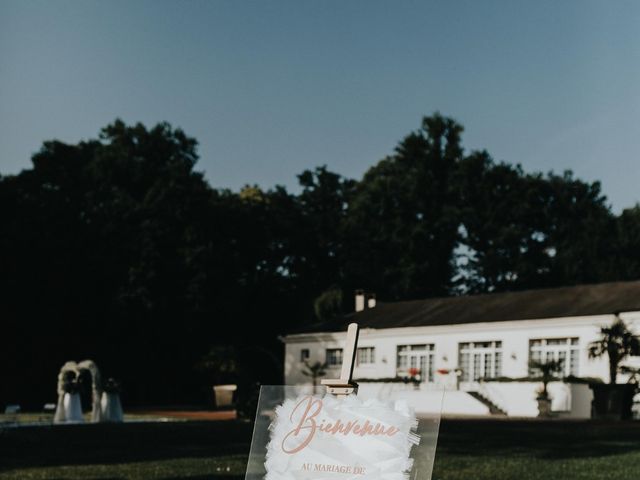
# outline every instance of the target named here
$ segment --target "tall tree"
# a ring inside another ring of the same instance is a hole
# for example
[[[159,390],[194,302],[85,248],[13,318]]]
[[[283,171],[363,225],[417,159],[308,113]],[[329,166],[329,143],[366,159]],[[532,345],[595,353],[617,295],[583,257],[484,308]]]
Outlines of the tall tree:
[[[104,129],[97,140],[73,145],[47,141],[33,159],[33,168],[0,181],[0,208],[3,220],[0,260],[4,272],[0,284],[6,295],[5,334],[23,340],[1,350],[6,364],[17,364],[19,371],[2,385],[16,400],[27,395],[41,403],[55,393],[52,383],[61,364],[70,359],[94,358],[109,374],[121,377],[127,401],[176,401],[193,395],[195,377],[185,374],[210,344],[246,335],[245,325],[264,315],[276,322],[257,322],[256,337],[268,331],[284,331],[288,315],[274,315],[289,289],[285,276],[278,269],[286,255],[281,240],[289,234],[273,219],[285,217],[271,205],[293,203],[292,196],[275,190],[264,203],[226,191],[214,191],[194,168],[197,160],[196,141],[165,123],[149,129],[139,124],[130,127],[118,120]]]
[[[461,244],[468,260],[464,266],[466,287],[470,292],[489,292],[594,282],[616,277],[604,259],[611,258],[614,245],[611,234],[614,229],[614,219],[597,182],[590,184],[573,178],[570,172],[560,175],[525,174],[519,165],[495,164],[487,152],[473,152],[463,160],[457,178],[461,213]]]
[[[605,263],[607,267],[606,271],[609,278],[621,280],[634,280],[640,278],[640,203],[634,206],[623,210],[620,215],[616,217],[614,226],[607,232],[603,241],[607,242],[613,251],[609,251],[606,256],[601,257],[601,263]]]
[[[608,357],[610,377],[610,383],[615,384],[617,380],[620,364],[624,359],[630,355],[636,355],[640,354],[640,339],[630,331],[628,327],[623,320],[618,317],[614,323],[610,326],[601,328],[601,337],[589,345],[589,356],[592,358],[598,358],[604,356]]]
[[[587,183],[573,177],[570,171],[562,175],[549,174],[546,179],[539,178],[540,189],[544,192],[546,201],[545,216],[548,220],[547,241],[549,250],[552,254],[551,271],[552,285],[568,285],[580,283],[589,283],[619,279],[619,273],[608,268],[608,259],[615,255],[615,220],[606,201],[606,197],[602,194],[599,182]]]
[[[524,174],[521,168],[503,164],[495,164],[487,152],[473,152],[462,161],[456,176],[456,185],[460,209],[461,235],[460,242],[467,261],[464,265],[463,290],[471,292],[486,292],[538,286],[544,282],[542,275],[548,261],[544,241],[545,221],[543,211],[543,200],[535,187],[535,182]]]
[[[352,197],[355,181],[348,179],[328,170],[325,165],[312,171],[306,170],[297,176],[302,189],[296,200],[300,213],[299,221],[293,228],[292,234],[297,240],[296,250],[292,252],[295,256],[295,272],[311,296],[315,296],[336,283],[341,283],[344,278],[343,266],[345,258],[343,229],[348,207]]]
[[[346,222],[348,254],[345,264],[352,287],[362,287],[377,292],[382,299],[404,299],[447,294],[451,292],[453,272],[452,253],[457,241],[458,226],[456,193],[452,183],[455,172],[463,156],[460,138],[462,127],[452,119],[435,114],[422,120],[422,128],[402,139],[394,155],[383,160],[369,170],[357,187],[350,206]]]

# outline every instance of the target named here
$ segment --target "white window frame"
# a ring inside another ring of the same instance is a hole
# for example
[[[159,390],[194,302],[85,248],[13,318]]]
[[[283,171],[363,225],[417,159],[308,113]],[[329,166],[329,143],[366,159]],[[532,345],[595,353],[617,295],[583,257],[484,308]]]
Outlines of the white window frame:
[[[300,350],[300,362],[303,363],[308,360],[310,359],[310,349],[308,348],[304,348]]]
[[[327,348],[325,351],[325,362],[328,367],[341,367],[343,362],[343,348]]]
[[[553,337],[551,338],[535,338],[529,340],[529,360],[544,361],[555,360],[553,361],[563,360],[563,376],[579,376],[580,366],[580,352],[579,337]],[[534,374],[533,369],[529,369],[529,374]]]
[[[458,366],[462,371],[461,382],[477,382],[483,378],[496,378],[502,376],[503,356],[502,341],[498,340],[490,341],[460,342],[458,346]],[[463,355],[468,355],[468,365],[466,369],[463,365]]]
[[[435,344],[405,344],[401,345],[397,345],[396,352],[396,375],[400,377],[408,377],[411,368],[417,368],[420,370],[419,379],[422,382],[426,382],[430,383],[434,382],[435,366]]]
[[[356,366],[368,366],[375,365],[375,347],[368,346],[366,347],[358,347],[356,353]]]

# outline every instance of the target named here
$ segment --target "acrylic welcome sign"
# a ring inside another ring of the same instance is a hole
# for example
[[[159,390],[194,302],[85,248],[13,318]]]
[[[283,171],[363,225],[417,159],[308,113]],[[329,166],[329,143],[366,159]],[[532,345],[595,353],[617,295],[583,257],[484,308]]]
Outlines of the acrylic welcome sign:
[[[419,410],[434,412],[416,416],[410,393],[392,388],[366,389],[356,394],[337,396],[327,393],[326,387],[262,386],[247,471],[246,480],[274,480],[341,479],[430,480],[432,471],[439,426],[442,392],[435,392],[427,398],[434,399],[434,405]]]

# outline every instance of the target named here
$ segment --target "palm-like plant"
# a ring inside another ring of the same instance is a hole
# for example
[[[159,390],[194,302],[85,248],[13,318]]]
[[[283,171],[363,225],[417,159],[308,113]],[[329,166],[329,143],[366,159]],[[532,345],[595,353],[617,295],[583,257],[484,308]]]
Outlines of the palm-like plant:
[[[532,360],[529,365],[530,369],[540,373],[543,386],[542,390],[540,392],[540,398],[549,398],[547,385],[557,377],[555,376],[563,371],[563,360],[558,360],[536,361]]]
[[[235,346],[225,345],[218,345],[210,348],[209,352],[204,355],[195,366],[196,369],[211,377],[214,384],[235,382],[240,375],[240,369],[238,361],[238,354]]]
[[[632,367],[626,366],[622,366],[618,369],[620,373],[628,375],[628,379],[627,383],[634,385],[636,385],[636,387],[640,386],[640,369]]]
[[[610,327],[601,327],[601,338],[593,342],[589,345],[589,358],[598,358],[607,355],[609,362],[610,383],[615,384],[617,380],[617,376],[621,362],[629,355],[638,355],[640,352],[640,339],[632,333],[622,319],[616,315],[617,319]]]
[[[325,375],[326,375],[327,363],[315,362],[314,364],[310,364],[305,360],[305,366],[302,371],[303,375],[307,376],[312,378],[312,381],[314,388],[317,384],[317,379]]]

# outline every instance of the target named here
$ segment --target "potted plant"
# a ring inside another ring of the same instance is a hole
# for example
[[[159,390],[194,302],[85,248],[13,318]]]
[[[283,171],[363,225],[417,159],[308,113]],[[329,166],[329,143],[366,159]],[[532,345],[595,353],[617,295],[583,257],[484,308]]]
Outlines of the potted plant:
[[[455,388],[456,390],[460,390],[460,384],[462,379],[463,371],[460,367],[456,367],[453,371],[455,376]]]
[[[550,360],[546,361],[531,361],[529,365],[531,370],[538,372],[541,378],[542,384],[542,388],[537,391],[538,415],[540,417],[547,418],[551,416],[552,412],[552,399],[548,391],[548,384],[556,378],[556,374],[562,372],[563,364],[562,360]]]
[[[234,394],[237,389],[237,382],[239,374],[239,368],[237,360],[237,352],[233,346],[214,346],[209,351],[200,361],[197,365],[197,369],[206,373],[213,383],[213,388],[215,404],[216,408],[228,408],[233,406],[234,402]]]
[[[409,376],[414,386],[414,389],[419,390],[420,386],[421,378],[421,371],[420,369],[415,367],[411,367],[408,371]]]
[[[594,393],[593,408],[593,415],[598,418],[627,419],[631,417],[632,413],[631,409],[635,390],[635,386],[631,384],[617,384],[617,375],[620,370],[620,363],[630,355],[640,355],[640,339],[632,333],[622,319],[616,313],[616,319],[610,327],[601,327],[600,338],[589,345],[589,358],[608,357],[609,366],[610,384],[594,384],[590,386]]]
[[[439,375],[446,378],[446,383],[452,387],[458,389],[459,385],[459,379],[462,374],[462,370],[456,367],[452,369],[444,368],[437,369],[436,372]]]
[[[327,364],[318,361],[311,365],[308,361],[305,361],[304,364],[305,365],[302,371],[303,375],[311,378],[313,386],[316,387],[318,378],[326,375]]]

